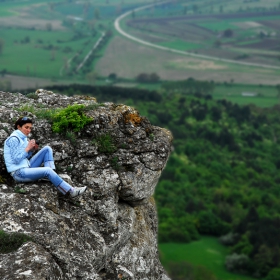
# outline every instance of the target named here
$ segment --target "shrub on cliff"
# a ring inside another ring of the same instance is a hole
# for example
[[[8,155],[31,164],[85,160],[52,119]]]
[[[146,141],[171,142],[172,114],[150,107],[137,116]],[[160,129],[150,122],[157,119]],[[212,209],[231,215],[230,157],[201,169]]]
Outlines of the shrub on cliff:
[[[54,115],[53,118],[52,130],[55,132],[60,133],[64,133],[68,130],[70,130],[76,132],[80,131],[84,126],[92,121],[92,119],[88,117],[83,113],[84,105],[77,105],[79,104],[70,106],[62,110]]]
[[[3,254],[8,253],[14,251],[16,251],[22,244],[31,240],[31,237],[28,236],[22,233],[7,233],[2,230],[0,230],[0,253]]]

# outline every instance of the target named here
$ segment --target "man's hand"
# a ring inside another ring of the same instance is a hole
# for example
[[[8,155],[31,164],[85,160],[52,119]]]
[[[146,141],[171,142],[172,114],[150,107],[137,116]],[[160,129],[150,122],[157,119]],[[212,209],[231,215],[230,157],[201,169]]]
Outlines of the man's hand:
[[[36,143],[34,139],[31,139],[28,143],[27,147],[25,149],[26,152],[28,152],[35,149]]]

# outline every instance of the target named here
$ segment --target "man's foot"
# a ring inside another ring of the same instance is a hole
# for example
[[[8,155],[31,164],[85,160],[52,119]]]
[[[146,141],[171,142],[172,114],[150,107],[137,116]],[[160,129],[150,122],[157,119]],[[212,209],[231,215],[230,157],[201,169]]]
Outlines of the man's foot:
[[[86,191],[87,187],[82,187],[78,188],[73,188],[73,190],[74,191],[70,192],[70,197],[74,198],[75,197],[79,196],[80,195]]]

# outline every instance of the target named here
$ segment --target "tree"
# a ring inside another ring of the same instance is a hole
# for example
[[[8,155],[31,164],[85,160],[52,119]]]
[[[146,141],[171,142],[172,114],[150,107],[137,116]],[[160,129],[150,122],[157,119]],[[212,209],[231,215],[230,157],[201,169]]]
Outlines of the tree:
[[[210,211],[200,211],[197,218],[198,218],[198,223],[197,228],[198,226],[198,231],[202,234],[208,234],[213,235],[220,236],[227,233],[229,229],[228,225],[220,220],[217,216]]]
[[[140,73],[136,78],[136,79],[138,82],[147,83],[154,83],[159,81],[160,77],[155,73],[147,74],[149,73]]]
[[[259,33],[259,37],[262,39],[266,37],[266,33],[264,31],[260,31]]]
[[[271,248],[270,248],[265,245],[261,245],[259,248],[258,252],[254,257],[254,262],[255,260],[257,270],[259,275],[262,276],[262,277],[267,275],[269,271],[273,268],[273,256]]]
[[[223,35],[225,37],[229,38],[233,36],[233,30],[229,28],[229,29],[224,30]]]
[[[53,11],[54,9],[55,4],[53,3],[48,3],[50,11]]]
[[[150,80],[150,82],[158,82],[160,79],[159,75],[156,73],[151,73],[149,78]]]
[[[94,85],[98,76],[97,72],[93,71],[89,73],[86,75],[86,79],[90,82],[89,83],[93,85],[93,83]]]
[[[93,20],[89,20],[88,22],[88,26],[90,30],[91,31],[95,31],[95,21]]]
[[[50,23],[46,23],[46,30],[48,31],[52,31],[52,24]]]
[[[56,52],[55,48],[53,48],[49,51],[51,51],[51,56],[50,60],[53,61],[55,60]]]
[[[247,271],[249,263],[249,257],[244,254],[239,254],[233,253],[232,255],[228,255],[226,258],[226,262],[225,263],[226,267],[229,271],[234,272],[243,273]]]
[[[86,2],[83,6],[83,11],[84,17],[86,17],[88,13],[89,9],[91,5],[89,2]]]
[[[280,268],[275,268],[273,269],[272,269],[264,279],[265,280],[276,280],[280,279]]]
[[[137,81],[140,82],[145,83],[143,82],[148,82],[149,78],[148,79],[148,74],[144,73],[140,73],[136,78]]]
[[[6,75],[7,71],[6,69],[3,69],[1,72],[2,77],[4,77]]]
[[[132,18],[135,18],[135,10],[133,10],[131,14]]]
[[[115,73],[110,73],[108,76],[109,79],[112,80],[116,80],[117,78],[117,74]]]
[[[193,12],[196,13],[198,10],[198,5],[194,4],[192,8],[193,8]]]
[[[96,20],[100,19],[100,12],[98,8],[95,8],[94,11],[94,17]]]

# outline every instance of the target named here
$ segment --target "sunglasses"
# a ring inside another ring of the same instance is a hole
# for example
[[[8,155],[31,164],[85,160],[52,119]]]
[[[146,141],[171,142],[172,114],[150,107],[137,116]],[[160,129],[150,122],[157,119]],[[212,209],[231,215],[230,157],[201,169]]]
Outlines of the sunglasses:
[[[28,117],[23,117],[21,120],[25,121],[29,119]]]

